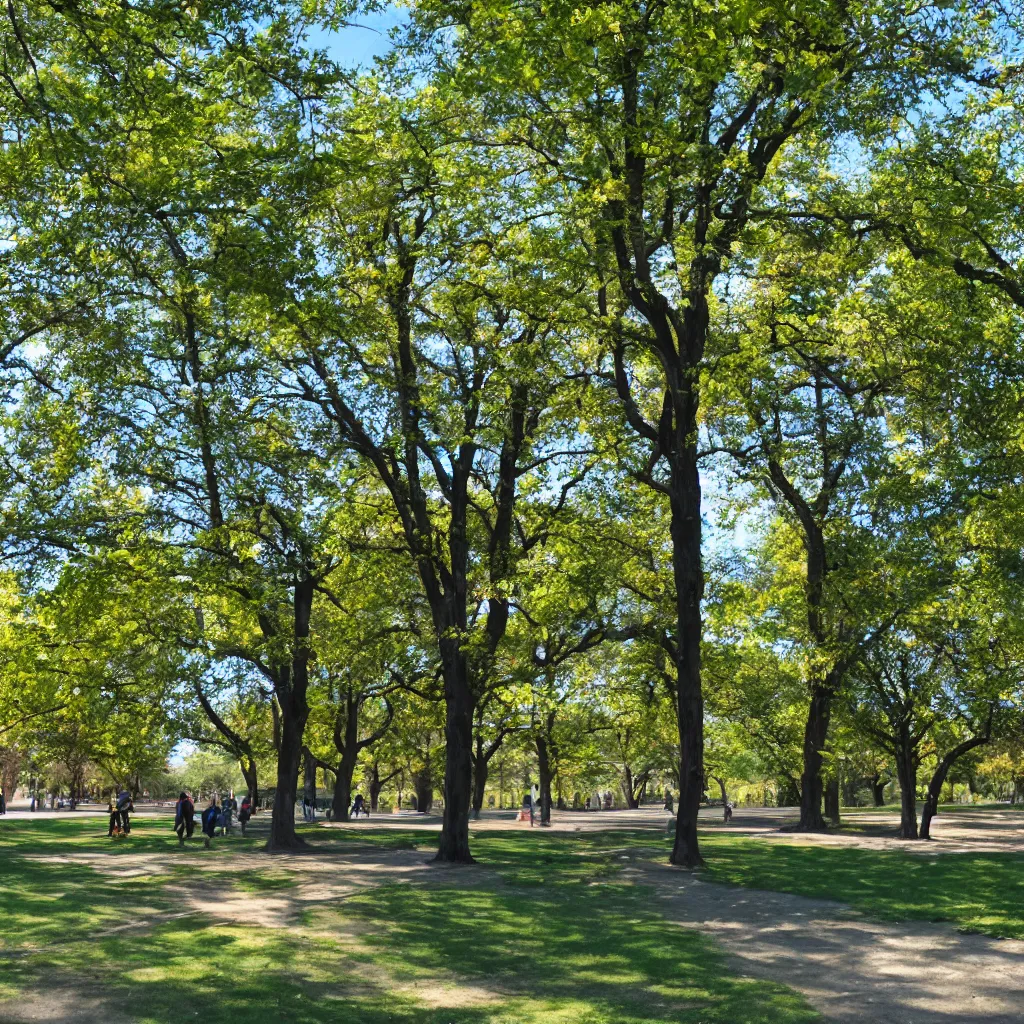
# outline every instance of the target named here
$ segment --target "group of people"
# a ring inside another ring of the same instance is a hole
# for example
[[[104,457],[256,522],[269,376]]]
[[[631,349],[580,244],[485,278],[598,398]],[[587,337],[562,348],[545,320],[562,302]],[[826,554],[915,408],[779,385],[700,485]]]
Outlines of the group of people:
[[[109,824],[107,837],[128,836],[131,830],[130,813],[134,811],[134,807],[131,795],[128,791],[122,790],[117,794],[116,798],[112,796],[108,804]]]
[[[201,830],[204,838],[204,846],[209,848],[211,841],[219,832],[223,835],[230,835],[233,825],[233,819],[237,817],[243,836],[252,813],[252,805],[249,795],[244,796],[240,806],[233,794],[224,795],[219,804],[217,794],[213,794],[209,804],[200,815]],[[183,790],[175,806],[175,819],[174,830],[178,835],[181,845],[193,836],[195,821],[195,809],[192,798]]]

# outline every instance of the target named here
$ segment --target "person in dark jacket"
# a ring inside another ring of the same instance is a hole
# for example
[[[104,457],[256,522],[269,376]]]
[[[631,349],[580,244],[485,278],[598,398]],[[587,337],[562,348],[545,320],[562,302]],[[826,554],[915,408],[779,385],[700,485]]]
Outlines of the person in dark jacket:
[[[246,827],[252,813],[252,802],[248,794],[243,798],[238,815],[238,819],[241,827],[243,837],[246,831]]]
[[[210,841],[215,834],[220,814],[220,810],[217,804],[217,797],[215,793],[211,798],[210,804],[203,811],[201,817],[201,824],[204,835],[204,847],[210,848]]]
[[[195,812],[193,802],[186,792],[182,791],[175,806],[175,821],[174,830],[179,838],[179,842],[183,844],[186,838],[191,839],[194,831],[194,816]]]
[[[118,795],[115,809],[118,815],[122,833],[127,836],[130,832],[130,823],[129,812],[134,811],[133,801],[129,792],[123,789]]]
[[[364,816],[369,817],[369,812],[364,798],[361,794],[357,794],[353,802],[350,813],[353,818],[357,818],[361,812]]]

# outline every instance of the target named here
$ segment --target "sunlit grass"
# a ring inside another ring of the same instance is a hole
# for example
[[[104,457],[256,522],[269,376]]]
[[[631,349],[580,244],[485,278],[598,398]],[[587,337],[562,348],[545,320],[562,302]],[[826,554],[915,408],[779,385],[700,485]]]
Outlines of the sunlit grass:
[[[1003,937],[1024,938],[1024,856],[1015,854],[928,854],[805,844],[769,842],[717,835],[703,839],[708,878],[738,885],[840,901],[877,918],[888,920],[924,920],[953,922],[963,929]]]
[[[778,984],[735,978],[710,940],[665,921],[648,908],[645,891],[622,883],[618,874],[623,849],[640,849],[652,836],[495,833],[476,844],[484,871],[432,874],[427,881],[369,889],[349,899],[309,905],[287,928],[227,923],[201,911],[173,920],[198,867],[206,889],[248,899],[286,895],[304,882],[303,857],[234,861],[233,852],[258,849],[259,839],[222,841],[206,852],[197,842],[181,851],[164,821],[140,821],[129,840],[113,846],[91,821],[11,823],[0,830],[0,901],[4,942],[17,945],[0,956],[0,998],[24,1002],[44,986],[74,999],[79,992],[114,1015],[149,1024],[172,1024],[194,1018],[209,1022],[415,1024],[806,1024],[819,1019],[799,995]],[[356,843],[324,829],[315,835],[322,852],[368,844],[433,849],[434,836],[359,833]],[[114,925],[142,919],[152,913],[154,923],[129,931],[114,931]],[[146,864],[160,866],[153,878],[129,873]]]

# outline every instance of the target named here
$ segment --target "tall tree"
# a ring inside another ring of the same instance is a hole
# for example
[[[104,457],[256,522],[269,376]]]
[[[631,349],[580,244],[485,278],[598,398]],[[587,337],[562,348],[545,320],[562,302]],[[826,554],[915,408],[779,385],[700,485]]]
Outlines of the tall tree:
[[[698,464],[702,380],[715,369],[705,355],[716,304],[715,289],[724,282],[764,205],[785,206],[785,190],[770,187],[785,170],[779,154],[794,141],[827,133],[864,138],[919,105],[919,98],[975,75],[986,51],[970,48],[982,17],[981,6],[940,12],[876,2],[806,6],[729,4],[726,8],[646,3],[524,5],[498,1],[454,9],[449,4],[419,4],[422,41],[431,40],[457,90],[477,98],[490,129],[485,142],[519,151],[543,190],[538,207],[564,210],[565,239],[584,238],[583,249],[571,244],[573,273],[585,264],[593,268],[594,322],[606,354],[600,369],[617,395],[623,419],[638,443],[634,472],[670,502],[676,611],[674,634],[681,794],[672,862],[693,867],[701,862],[696,826],[703,785],[703,694],[700,653],[704,578],[701,557],[701,485]]]

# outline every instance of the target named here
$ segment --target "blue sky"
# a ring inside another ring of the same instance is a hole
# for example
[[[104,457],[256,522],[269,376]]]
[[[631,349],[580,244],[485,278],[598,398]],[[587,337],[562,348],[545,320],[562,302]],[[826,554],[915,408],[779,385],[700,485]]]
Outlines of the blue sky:
[[[319,29],[309,31],[308,40],[311,46],[326,49],[332,58],[346,65],[371,66],[374,57],[384,54],[390,47],[389,31],[404,22],[407,14],[405,9],[390,6],[382,12],[361,14],[353,18],[353,24],[337,32],[329,32]]]

